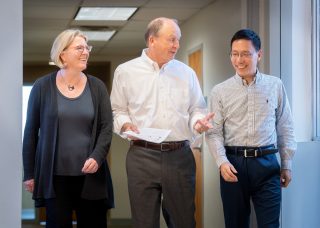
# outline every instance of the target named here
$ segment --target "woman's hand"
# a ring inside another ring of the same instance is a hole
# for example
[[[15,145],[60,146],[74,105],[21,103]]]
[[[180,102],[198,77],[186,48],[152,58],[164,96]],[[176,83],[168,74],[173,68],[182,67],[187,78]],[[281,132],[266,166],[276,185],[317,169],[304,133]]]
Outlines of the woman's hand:
[[[88,159],[87,159],[82,169],[82,172],[85,173],[94,173],[98,170],[99,166],[98,168],[98,163],[94,160],[96,159],[90,158]]]
[[[31,193],[33,193],[34,189],[34,179],[32,179],[24,181],[24,184],[25,190]]]

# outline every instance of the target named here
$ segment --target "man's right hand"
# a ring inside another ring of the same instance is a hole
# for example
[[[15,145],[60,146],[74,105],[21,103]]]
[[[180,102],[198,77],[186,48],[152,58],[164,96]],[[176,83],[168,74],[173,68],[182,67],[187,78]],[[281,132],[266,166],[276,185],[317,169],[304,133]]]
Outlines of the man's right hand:
[[[220,167],[220,173],[224,180],[228,182],[237,182],[238,180],[237,176],[235,175],[237,172],[233,165],[231,163],[227,162],[223,163]]]
[[[137,126],[131,123],[128,122],[124,124],[123,125],[121,129],[121,133],[128,131],[132,131],[138,134],[140,133]],[[132,140],[136,140],[136,138],[131,136],[128,136],[128,138]]]

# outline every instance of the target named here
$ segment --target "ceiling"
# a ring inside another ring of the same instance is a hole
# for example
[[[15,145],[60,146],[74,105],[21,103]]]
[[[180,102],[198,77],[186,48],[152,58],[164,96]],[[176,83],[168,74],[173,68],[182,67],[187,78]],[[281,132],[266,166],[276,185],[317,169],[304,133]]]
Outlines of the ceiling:
[[[176,18],[180,25],[200,10],[215,1],[213,0],[53,0],[23,0],[23,32],[24,38],[23,42],[24,48],[24,63],[47,63],[49,59],[49,55],[52,43],[56,36],[62,31],[69,28],[92,29],[100,29],[115,28],[118,32],[107,42],[89,42],[93,47],[91,54],[91,60],[100,61],[105,60],[109,56],[135,55],[140,54],[141,49],[145,47],[144,39],[144,35],[147,24],[154,18],[162,16]],[[87,6],[91,7],[104,6],[120,6],[139,7],[135,13],[129,20],[124,22],[118,21],[104,22],[106,21],[75,21],[73,20],[80,6]]]

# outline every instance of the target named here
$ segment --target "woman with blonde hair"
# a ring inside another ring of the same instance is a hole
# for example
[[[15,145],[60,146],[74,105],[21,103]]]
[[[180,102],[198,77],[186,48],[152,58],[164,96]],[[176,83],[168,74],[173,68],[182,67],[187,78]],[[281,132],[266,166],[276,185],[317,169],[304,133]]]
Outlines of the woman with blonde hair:
[[[106,157],[110,147],[112,136],[112,126],[113,122],[109,96],[103,82],[95,77],[82,73],[87,67],[87,63],[92,47],[87,45],[88,39],[80,30],[65,30],[56,37],[51,50],[51,59],[60,69],[38,79],[33,85],[28,104],[27,119],[24,132],[23,149],[24,181],[25,189],[33,194],[36,207],[46,207],[46,227],[72,227],[72,211],[76,211],[77,227],[88,227],[103,228],[107,227],[106,215],[108,209],[114,207],[112,182]]]

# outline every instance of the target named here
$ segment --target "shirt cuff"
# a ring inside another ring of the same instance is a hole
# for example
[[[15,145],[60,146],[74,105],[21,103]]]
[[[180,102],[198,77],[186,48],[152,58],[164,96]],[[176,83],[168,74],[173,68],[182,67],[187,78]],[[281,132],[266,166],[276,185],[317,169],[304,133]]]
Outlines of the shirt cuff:
[[[291,170],[292,168],[292,160],[281,160],[281,169],[286,169]]]
[[[131,119],[127,116],[119,116],[115,119],[114,120],[114,132],[121,136],[122,137],[124,136],[120,134],[122,126],[126,123],[131,123]]]
[[[204,118],[206,116],[202,114],[197,114],[193,116],[190,122],[191,126],[192,129],[191,129],[194,135],[197,136],[201,135],[199,132],[194,129],[194,126],[197,121]]]
[[[221,165],[226,162],[230,162],[229,161],[226,156],[218,156],[220,157],[216,158],[216,163],[218,167],[219,169]]]

